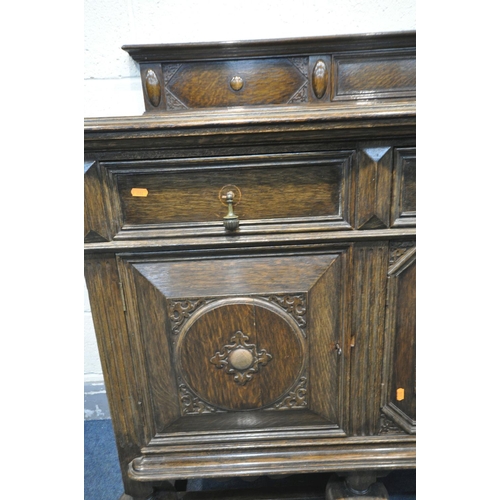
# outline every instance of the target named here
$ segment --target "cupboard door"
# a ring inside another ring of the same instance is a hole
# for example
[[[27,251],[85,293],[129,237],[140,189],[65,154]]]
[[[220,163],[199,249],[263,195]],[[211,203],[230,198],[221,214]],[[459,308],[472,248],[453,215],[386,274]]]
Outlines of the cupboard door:
[[[120,255],[118,259],[126,304],[128,327],[136,339],[134,351],[135,366],[145,399],[144,407],[150,438],[188,432],[222,431],[292,427],[331,429],[334,434],[345,435],[342,431],[347,364],[344,355],[347,324],[346,301],[349,285],[348,260],[349,248],[317,246],[304,251],[294,249],[262,253],[256,252],[214,256],[200,254],[184,260],[172,255]]]
[[[411,434],[416,433],[416,253],[415,242],[393,242],[391,246],[391,256],[388,277],[385,364],[386,391],[385,398],[385,404],[382,409],[383,417],[383,423],[386,428],[400,429]]]

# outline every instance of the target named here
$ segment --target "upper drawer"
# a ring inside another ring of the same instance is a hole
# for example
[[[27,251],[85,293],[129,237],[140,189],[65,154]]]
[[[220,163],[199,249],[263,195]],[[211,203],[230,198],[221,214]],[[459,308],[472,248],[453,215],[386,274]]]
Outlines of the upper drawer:
[[[251,60],[208,62],[198,62],[164,65],[165,92],[166,104],[167,109],[199,108],[229,106],[284,104],[307,96],[307,65],[301,65],[293,60],[282,58],[280,59]]]
[[[192,159],[108,162],[93,165],[95,172],[86,174],[94,192],[88,195],[89,204],[96,200],[95,208],[87,208],[86,232],[95,238],[96,228],[109,227],[107,235],[101,230],[102,240],[169,236],[193,234],[226,234],[230,232],[222,223],[229,209],[225,195],[231,190],[234,195],[233,209],[239,223],[237,233],[312,230],[319,229],[350,229],[350,215],[351,170],[354,152],[341,152],[309,153]],[[105,211],[98,199],[109,199]],[[102,179],[101,183],[96,182],[97,177]]]

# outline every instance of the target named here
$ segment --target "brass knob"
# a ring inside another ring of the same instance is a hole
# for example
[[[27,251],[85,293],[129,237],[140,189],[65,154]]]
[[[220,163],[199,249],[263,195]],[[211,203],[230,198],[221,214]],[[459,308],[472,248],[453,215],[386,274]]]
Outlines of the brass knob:
[[[233,210],[234,194],[232,191],[228,191],[222,198],[225,200],[228,206],[228,211],[227,215],[223,218],[223,222],[226,229],[230,231],[233,231],[237,229],[239,225],[239,217],[235,214]]]
[[[243,79],[239,76],[235,76],[231,79],[230,84],[231,88],[236,91],[238,91],[242,89],[244,83]]]
[[[248,368],[253,365],[254,361],[254,357],[251,351],[241,348],[231,351],[228,357],[228,361],[235,369],[240,370],[244,370]]]

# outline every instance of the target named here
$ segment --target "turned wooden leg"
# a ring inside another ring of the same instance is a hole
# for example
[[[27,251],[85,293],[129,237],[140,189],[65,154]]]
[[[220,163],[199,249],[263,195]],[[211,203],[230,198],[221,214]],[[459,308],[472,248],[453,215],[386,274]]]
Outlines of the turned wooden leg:
[[[327,484],[326,493],[326,500],[362,499],[365,500],[389,500],[389,495],[384,485],[377,481],[377,475],[371,471],[363,471],[354,473],[345,473],[343,480],[336,476],[332,476]]]

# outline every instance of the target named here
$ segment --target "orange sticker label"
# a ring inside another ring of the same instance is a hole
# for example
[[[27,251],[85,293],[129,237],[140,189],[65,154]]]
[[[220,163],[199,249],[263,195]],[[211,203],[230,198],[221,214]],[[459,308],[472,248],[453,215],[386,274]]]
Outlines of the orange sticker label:
[[[397,401],[401,401],[404,400],[404,388],[398,388],[396,392],[396,397]]]
[[[132,188],[131,191],[132,196],[137,197],[147,197],[148,195],[148,190],[145,188]]]

